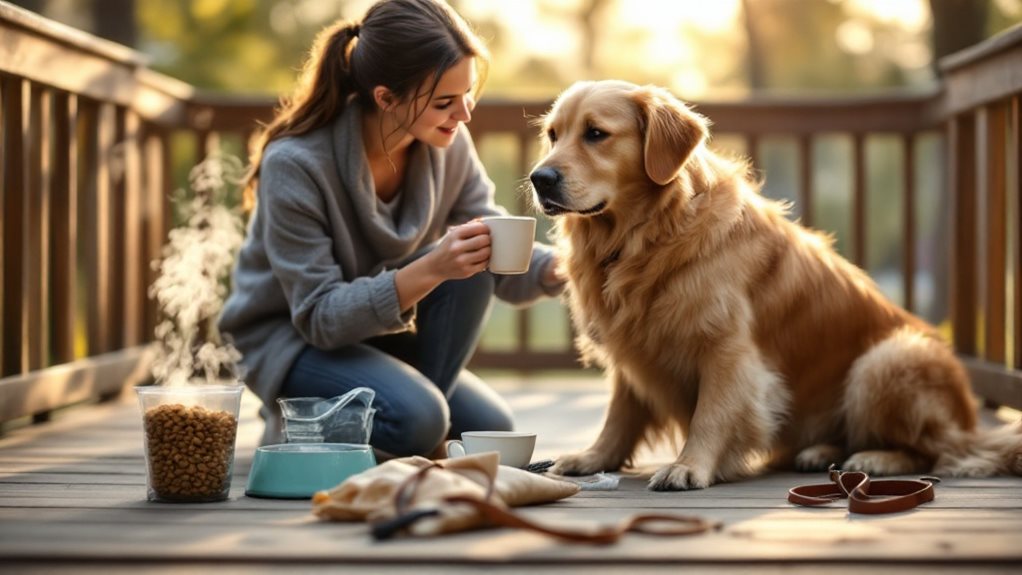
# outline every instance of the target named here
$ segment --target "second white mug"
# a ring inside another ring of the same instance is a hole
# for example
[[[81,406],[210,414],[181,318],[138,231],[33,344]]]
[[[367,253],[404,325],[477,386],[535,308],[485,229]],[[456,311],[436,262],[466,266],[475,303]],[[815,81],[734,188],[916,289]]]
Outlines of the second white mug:
[[[475,431],[462,433],[461,440],[452,440],[447,443],[447,451],[448,457],[458,457],[494,451],[500,453],[500,464],[520,468],[524,467],[530,463],[535,446],[536,438],[536,433],[505,431]]]

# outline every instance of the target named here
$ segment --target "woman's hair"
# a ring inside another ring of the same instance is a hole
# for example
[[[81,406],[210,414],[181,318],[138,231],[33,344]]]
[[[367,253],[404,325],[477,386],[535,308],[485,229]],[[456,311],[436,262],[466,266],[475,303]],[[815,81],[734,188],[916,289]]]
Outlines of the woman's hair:
[[[361,22],[339,21],[319,33],[304,64],[298,83],[292,95],[282,100],[273,120],[256,136],[251,145],[250,165],[245,184],[244,204],[247,211],[254,207],[261,160],[266,146],[275,139],[304,134],[330,123],[341,112],[352,95],[366,110],[375,105],[372,90],[377,86],[386,86],[401,102],[418,99],[427,78],[433,78],[428,92],[430,99],[441,76],[465,57],[476,57],[480,63],[479,80],[474,88],[476,96],[485,80],[489,56],[485,46],[456,12],[441,0],[382,0],[370,8]]]

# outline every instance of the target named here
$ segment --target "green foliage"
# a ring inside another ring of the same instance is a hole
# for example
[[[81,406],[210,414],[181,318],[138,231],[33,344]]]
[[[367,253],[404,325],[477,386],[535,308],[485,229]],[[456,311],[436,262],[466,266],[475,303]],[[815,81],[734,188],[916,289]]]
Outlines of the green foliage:
[[[345,16],[346,2],[324,2],[320,0],[277,0],[273,1],[241,0],[147,0],[137,4],[141,43],[139,49],[153,57],[152,68],[199,87],[240,92],[286,92],[292,85],[305,53],[319,29],[337,18]]]

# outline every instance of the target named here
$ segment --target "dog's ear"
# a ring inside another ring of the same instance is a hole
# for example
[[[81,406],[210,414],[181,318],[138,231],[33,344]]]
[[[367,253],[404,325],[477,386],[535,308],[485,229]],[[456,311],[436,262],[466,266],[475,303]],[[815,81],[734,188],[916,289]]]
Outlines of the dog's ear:
[[[703,117],[691,111],[676,98],[664,89],[652,86],[644,86],[635,91],[634,98],[640,110],[642,126],[644,130],[644,158],[646,174],[657,184],[665,185],[675,178],[694,149],[706,138],[708,133],[707,122]]]

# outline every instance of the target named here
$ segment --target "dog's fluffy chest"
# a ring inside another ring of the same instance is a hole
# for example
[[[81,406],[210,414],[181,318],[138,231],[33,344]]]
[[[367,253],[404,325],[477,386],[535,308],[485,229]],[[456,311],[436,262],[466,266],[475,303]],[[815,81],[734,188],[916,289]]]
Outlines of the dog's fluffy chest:
[[[689,360],[707,338],[705,327],[699,321],[685,321],[685,317],[694,318],[710,306],[706,298],[694,295],[678,298],[678,293],[698,294],[696,286],[685,286],[687,275],[642,257],[617,258],[594,265],[594,255],[589,255],[589,261],[572,267],[571,302],[577,328],[605,352],[614,356],[616,362],[626,361],[651,366],[669,366],[672,371],[678,369],[679,359]],[[674,317],[671,331],[649,328],[663,324],[663,319]],[[655,351],[664,349],[666,343],[673,351],[670,358]]]

